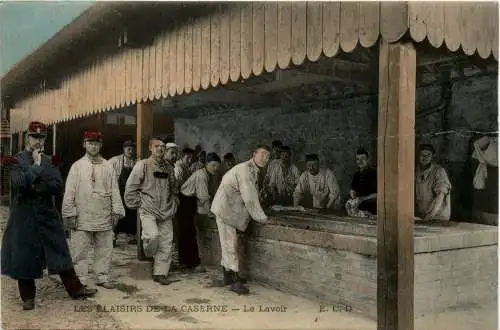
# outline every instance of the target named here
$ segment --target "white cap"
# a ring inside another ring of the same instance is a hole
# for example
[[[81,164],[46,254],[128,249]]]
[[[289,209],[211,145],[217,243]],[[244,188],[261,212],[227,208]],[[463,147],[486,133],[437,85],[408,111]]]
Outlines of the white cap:
[[[177,144],[170,142],[168,143],[167,144],[166,142],[165,147],[167,150],[173,148],[178,148]]]

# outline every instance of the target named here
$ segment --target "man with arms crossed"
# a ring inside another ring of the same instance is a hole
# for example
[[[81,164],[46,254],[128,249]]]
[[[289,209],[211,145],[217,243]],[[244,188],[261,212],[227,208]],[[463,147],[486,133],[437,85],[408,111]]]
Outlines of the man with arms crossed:
[[[270,147],[263,145],[259,145],[254,150],[252,159],[235,166],[225,174],[215,195],[211,208],[211,212],[215,215],[221,244],[222,256],[221,264],[223,267],[224,283],[231,286],[231,290],[239,294],[245,294],[249,293],[249,289],[243,285],[243,281],[239,275],[239,260],[237,252],[238,242],[238,236],[237,231],[244,232],[247,228],[250,218],[261,223],[267,223],[267,217],[263,210],[259,201],[259,190],[258,183],[259,173],[267,164],[269,160]]]

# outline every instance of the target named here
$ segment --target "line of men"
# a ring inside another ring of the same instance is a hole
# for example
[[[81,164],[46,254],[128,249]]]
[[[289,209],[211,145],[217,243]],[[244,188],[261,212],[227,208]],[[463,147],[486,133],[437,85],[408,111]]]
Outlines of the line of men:
[[[193,163],[194,150],[185,148],[179,158],[177,145],[159,136],[152,137],[149,144],[150,157],[134,162],[133,158],[133,142],[124,143],[124,153],[107,161],[100,155],[103,139],[101,132],[85,132],[83,138],[84,156],[72,165],[67,178],[62,207],[62,216],[71,228],[70,246],[74,267],[67,265],[69,255],[65,241],[54,247],[51,240],[43,237],[44,222],[39,220],[38,212],[29,214],[32,218],[32,236],[43,235],[32,240],[43,242],[35,258],[28,258],[19,241],[22,231],[15,222],[17,207],[29,196],[34,204],[58,192],[58,186],[43,185],[47,191],[39,193],[34,184],[45,137],[46,126],[38,122],[29,127],[27,150],[17,155],[16,159],[25,166],[26,179],[20,183],[12,177],[13,185],[31,184],[32,195],[27,195],[23,189],[16,191],[2,247],[2,272],[20,280],[38,278],[44,265],[40,260],[60,261],[59,255],[65,255],[65,267],[78,274],[80,286],[70,292],[71,296],[89,296],[98,292],[84,285],[89,281],[89,249],[94,246],[94,272],[97,276],[96,285],[111,289],[115,287],[109,275],[114,240],[120,219],[124,219],[127,227],[135,223],[135,210],[138,214],[142,227],[141,238],[145,254],[153,258],[153,280],[163,285],[173,283],[168,277],[172,261],[175,235],[180,262],[190,271],[202,271],[197,242],[196,217],[216,218],[222,253],[223,283],[239,294],[247,294],[250,290],[244,285],[246,281],[239,273],[238,232],[245,231],[251,219],[261,223],[268,223],[263,204],[303,206],[322,210],[342,208],[339,185],[332,170],[321,167],[317,154],[306,155],[306,170],[301,174],[292,161],[291,149],[274,140],[271,148],[265,145],[256,146],[250,160],[237,164],[231,155],[225,155],[226,165],[221,172],[221,160],[215,152],[204,155]],[[431,145],[421,145],[420,150],[420,163],[416,172],[416,213],[425,219],[449,219],[450,207],[449,193],[451,186],[443,168],[432,162],[434,151]],[[351,216],[364,216],[376,214],[376,170],[369,165],[368,153],[361,148],[355,156],[359,170],[354,176],[350,198],[344,206]],[[52,180],[61,174],[46,162],[42,164],[53,172],[47,176]],[[35,267],[30,275],[16,273],[22,262],[22,268]],[[55,232],[59,240],[65,235],[53,223],[49,230]],[[33,298],[26,296],[20,285],[21,297],[34,308]],[[54,273],[56,268],[49,266],[49,272]],[[50,220],[55,215],[45,212]],[[21,208],[32,210],[24,204]]]

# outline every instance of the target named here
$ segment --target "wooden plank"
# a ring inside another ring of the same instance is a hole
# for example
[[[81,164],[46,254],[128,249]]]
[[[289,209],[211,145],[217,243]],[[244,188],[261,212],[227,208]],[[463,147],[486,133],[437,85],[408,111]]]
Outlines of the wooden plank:
[[[478,39],[477,44],[477,51],[480,57],[485,59],[489,57],[491,53],[492,40],[492,36],[494,36],[493,28],[496,27],[492,23],[495,16],[495,12],[497,9],[495,3],[488,2],[484,2],[479,8],[480,13],[479,13],[482,18],[478,23],[479,23],[477,30],[479,32],[477,35]]]
[[[475,53],[476,47],[476,35],[474,27],[477,23],[476,17],[478,16],[478,6],[481,6],[482,4],[471,2],[462,2],[462,12],[461,31],[462,49],[466,55],[471,55]]]
[[[329,2],[324,1],[323,4],[323,32],[322,36],[323,40],[323,52],[327,57],[331,57],[335,56],[338,52],[340,43],[340,2]]]
[[[170,80],[170,41],[169,32],[165,33],[167,34],[162,35],[163,42],[162,61],[162,87],[161,92],[163,98],[167,98],[169,94]]]
[[[210,79],[211,85],[215,87],[219,84],[220,78],[220,13],[218,12],[211,16],[210,25],[211,25],[210,36]]]
[[[427,14],[428,12],[426,24],[427,28],[427,37],[429,42],[433,47],[438,48],[442,45],[444,38],[444,6],[442,1],[438,1],[434,2],[430,2],[425,4],[428,9]]]
[[[155,99],[160,99],[162,95],[162,87],[163,65],[163,60],[164,56],[163,51],[163,45],[164,37],[161,35],[156,39],[155,44],[155,55],[156,59],[155,70],[154,95]]]
[[[253,38],[252,34],[253,16],[252,3],[248,3],[243,6],[241,13],[241,75],[243,79],[249,78],[252,68],[252,50]]]
[[[252,47],[252,70],[255,76],[261,75],[264,70],[265,48],[265,4],[261,2],[254,2],[253,6],[252,39],[253,40]]]
[[[448,49],[454,52],[458,50],[460,46],[461,40],[460,29],[461,11],[461,7],[460,3],[456,2],[449,2],[444,7],[444,40]]]
[[[202,50],[202,35],[201,33],[202,25],[199,19],[194,22],[193,31],[193,48],[192,55],[193,61],[192,68],[193,72],[192,77],[192,85],[193,91],[199,91],[201,84],[201,72]]]
[[[185,27],[183,26],[178,29],[176,34],[177,38],[177,63],[176,88],[178,96],[183,94],[184,86],[185,72],[184,68],[185,64],[185,60],[184,56],[185,50],[184,40],[185,34]]]
[[[230,12],[227,11],[221,14],[220,21],[220,80],[221,84],[225,85],[229,81],[230,71]]]
[[[400,39],[407,31],[409,27],[408,12],[408,3],[399,1],[388,1],[380,3],[380,32],[382,36],[386,41],[390,42],[394,42]]]
[[[169,70],[169,95],[173,97],[176,93],[177,85],[177,39],[176,37],[177,33],[177,29],[174,29],[169,32],[169,65],[170,63]]]
[[[289,66],[292,54],[292,43],[291,39],[292,23],[292,4],[289,2],[278,2],[278,55],[277,57],[278,65],[281,69],[285,69]]]
[[[356,47],[359,37],[359,25],[358,21],[359,17],[359,3],[354,1],[350,2],[341,2],[340,35],[340,45],[343,51],[349,53],[353,51]]]
[[[322,14],[323,4],[320,2],[307,2],[307,34],[306,38],[307,46],[307,56],[310,61],[317,61],[321,54],[323,46],[322,43],[322,38],[323,22],[322,24],[323,12]]]
[[[119,98],[117,97],[118,93],[117,89],[118,87],[118,82],[120,77],[119,68],[119,58],[120,54],[118,53],[119,54],[114,54],[112,58],[112,71],[111,73],[113,89],[111,97],[111,109],[114,109],[119,108]]]
[[[202,53],[201,62],[201,78],[200,80],[202,89],[208,89],[210,82],[210,62],[211,64],[210,55],[210,39],[211,41],[210,32],[211,34],[210,27],[210,17],[204,17],[201,22],[202,26],[201,27],[201,55]]]
[[[151,48],[150,46],[146,46],[146,47],[142,49],[142,57],[143,55],[142,64],[142,86],[138,100],[142,100],[142,102],[144,102],[148,101],[148,96],[149,84],[150,78],[149,80],[150,72],[150,52]]]
[[[193,28],[192,19],[186,25],[185,30],[184,47],[185,45],[184,58],[184,90],[186,93],[190,93],[192,89],[193,83]]]
[[[398,43],[391,44],[383,40],[380,45],[379,72],[378,144],[377,151],[377,251],[377,317],[378,329],[403,330],[414,328],[414,314],[413,310],[414,296],[414,260],[413,241],[414,190],[415,132],[416,52],[412,43]]]
[[[102,109],[105,110],[109,110],[110,106],[110,102],[111,82],[110,57],[106,57],[103,62],[103,105]],[[88,113],[87,111],[86,114]]]
[[[142,98],[143,84],[144,83],[143,76],[143,65],[144,61],[143,56],[143,49],[137,49],[135,53],[136,57],[135,59],[136,61],[136,74],[135,79],[136,85],[135,89],[136,95],[136,102],[141,102]]]
[[[265,4],[265,58],[265,69],[267,72],[271,72],[275,69],[277,64],[278,46],[278,3],[275,1],[267,1]]]
[[[380,5],[378,1],[366,2],[364,1],[359,3],[359,41],[362,46],[366,48],[373,46],[377,41],[379,37],[380,32],[379,25],[380,9]]]
[[[499,41],[499,20],[498,3],[495,3],[494,17],[492,22],[494,34],[493,32],[492,37],[492,45],[491,47],[494,58],[498,61]]]
[[[306,46],[307,42],[306,38],[307,28],[306,15],[307,7],[306,2],[292,2],[292,37],[291,35],[292,62],[293,64],[298,65],[302,64],[305,58],[306,54]]]
[[[238,81],[240,77],[241,69],[240,71],[241,65],[241,5],[237,4],[230,12],[230,54],[229,58],[230,72],[230,77],[231,81]]]
[[[409,16],[410,22],[409,20],[410,33],[413,40],[417,42],[420,42],[424,40],[427,34],[426,20],[428,16],[428,3],[416,2],[411,2],[408,4]]]
[[[149,70],[148,81],[147,96],[149,100],[153,101],[155,96],[156,74],[156,45],[154,44],[149,47]]]

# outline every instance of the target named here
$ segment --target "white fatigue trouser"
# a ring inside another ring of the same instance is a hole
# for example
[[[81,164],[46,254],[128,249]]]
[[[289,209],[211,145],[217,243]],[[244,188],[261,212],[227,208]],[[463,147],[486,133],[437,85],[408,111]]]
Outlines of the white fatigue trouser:
[[[142,229],[141,240],[142,238],[145,256],[153,257],[154,261],[153,266],[153,275],[163,275],[167,276],[169,272],[172,259],[173,231],[172,219],[162,220],[156,218],[155,216],[139,211]]]
[[[216,219],[221,247],[221,265],[228,270],[231,270],[235,272],[239,271],[238,243],[238,235],[235,227],[229,225],[225,223],[218,217]]]
[[[88,231],[74,230],[71,232],[70,247],[74,266],[77,274],[84,285],[89,281],[89,274],[88,267],[91,261],[89,257],[89,251],[92,244],[94,247],[94,264],[93,268],[94,272],[97,276],[97,281],[101,283],[109,281],[109,272],[112,258],[113,246],[113,239],[114,235],[113,230],[99,231]]]

